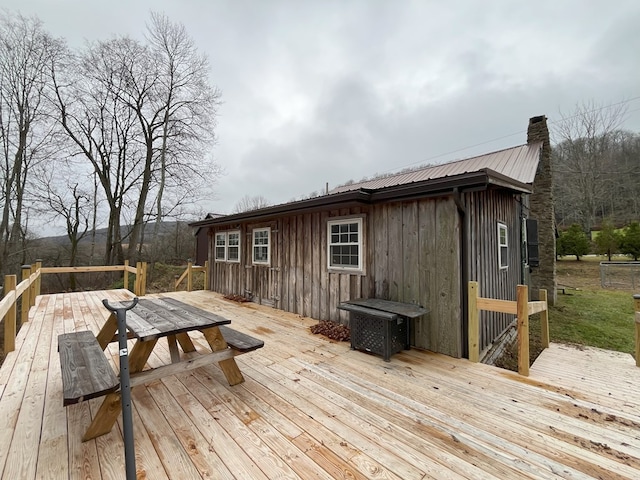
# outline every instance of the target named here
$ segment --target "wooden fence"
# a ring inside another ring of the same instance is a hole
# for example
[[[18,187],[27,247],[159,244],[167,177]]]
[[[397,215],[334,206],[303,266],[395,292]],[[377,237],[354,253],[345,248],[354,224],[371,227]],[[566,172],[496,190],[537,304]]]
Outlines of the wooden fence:
[[[478,363],[480,354],[479,347],[479,337],[480,331],[479,314],[481,310],[517,315],[518,372],[522,375],[529,376],[529,316],[536,313],[541,313],[542,345],[544,349],[549,347],[549,336],[547,290],[540,289],[540,301],[528,302],[528,287],[524,285],[517,285],[517,301],[483,298],[479,296],[478,282],[468,282],[468,312],[469,344],[469,360]]]
[[[186,279],[187,283],[186,290],[190,292],[193,290],[193,274],[196,272],[202,272],[204,275],[204,285],[203,289],[208,291],[209,287],[209,262],[210,261],[206,260],[204,266],[198,266],[194,265],[191,261],[188,262],[186,270],[178,277],[176,279],[174,289],[177,290],[182,282]]]
[[[135,276],[133,293],[138,296],[144,296],[146,292],[146,273],[147,267],[146,262],[138,262],[136,267],[131,267],[126,260],[124,265],[108,266],[85,266],[63,267],[42,267],[40,260],[33,265],[26,265],[22,267],[22,281],[18,284],[16,275],[5,275],[4,280],[4,295],[0,302],[0,320],[4,319],[4,350],[5,354],[15,349],[15,339],[17,332],[17,303],[21,298],[21,323],[28,323],[30,307],[35,305],[35,299],[40,293],[42,274],[77,273],[122,271],[124,275],[124,288],[129,290],[129,272]]]

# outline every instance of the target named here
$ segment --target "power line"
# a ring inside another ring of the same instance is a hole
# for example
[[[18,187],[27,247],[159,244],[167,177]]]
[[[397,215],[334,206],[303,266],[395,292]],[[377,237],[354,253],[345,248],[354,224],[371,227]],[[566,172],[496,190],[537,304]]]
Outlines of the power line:
[[[381,174],[384,174],[411,167],[412,166],[429,162],[438,158],[454,154],[466,150],[508,138],[514,136],[522,134],[522,130],[516,132],[492,139],[454,150],[446,152],[415,162],[381,172]],[[575,118],[580,116],[610,108],[616,106],[633,102],[640,99],[640,95],[623,101],[598,108],[588,112],[582,112],[570,117],[566,117],[561,119],[549,122],[548,124],[551,125]],[[626,113],[632,113],[640,110],[639,108]]]

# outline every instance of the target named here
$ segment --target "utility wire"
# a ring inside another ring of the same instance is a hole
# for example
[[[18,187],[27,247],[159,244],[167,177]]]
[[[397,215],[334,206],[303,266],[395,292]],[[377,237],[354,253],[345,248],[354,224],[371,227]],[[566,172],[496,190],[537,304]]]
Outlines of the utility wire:
[[[498,141],[503,139],[522,134],[522,130],[489,140],[436,155],[422,160],[381,172],[381,174],[390,173],[402,169],[408,168],[414,165],[427,163],[433,160],[449,155],[473,148]],[[552,125],[579,117],[587,114],[592,113],[620,105],[629,103],[640,99],[640,95],[626,100],[609,105],[597,108],[587,112],[583,112],[572,116],[549,122],[548,124]],[[632,113],[640,110],[639,108],[626,113]]]

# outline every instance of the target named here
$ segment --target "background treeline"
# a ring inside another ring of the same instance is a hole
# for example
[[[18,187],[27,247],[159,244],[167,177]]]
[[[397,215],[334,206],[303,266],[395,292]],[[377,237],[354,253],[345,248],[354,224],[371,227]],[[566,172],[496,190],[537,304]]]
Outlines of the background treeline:
[[[152,13],[142,40],[121,36],[88,43],[79,48],[70,48],[63,39],[52,37],[38,20],[2,11],[0,22],[0,275],[19,272],[20,266],[41,258],[48,264],[121,264],[126,258],[132,262],[155,255],[187,257],[176,241],[176,227],[189,231],[180,220],[199,218],[202,214],[195,207],[197,200],[208,195],[220,172],[211,155],[220,92],[210,82],[210,70],[207,58],[200,53],[182,25],[171,22],[164,16]],[[66,233],[65,247],[54,254],[55,245],[35,244],[34,231],[43,231],[51,223],[64,226]],[[164,222],[172,222],[174,229],[162,230]]]
[[[557,227],[563,231],[573,224],[578,224],[585,233],[600,229],[606,220],[621,228],[640,218],[640,134],[620,129],[626,115],[626,101],[610,107],[602,107],[592,103],[579,106],[571,117],[564,117],[553,124],[553,131],[556,142],[553,147],[554,202]]]

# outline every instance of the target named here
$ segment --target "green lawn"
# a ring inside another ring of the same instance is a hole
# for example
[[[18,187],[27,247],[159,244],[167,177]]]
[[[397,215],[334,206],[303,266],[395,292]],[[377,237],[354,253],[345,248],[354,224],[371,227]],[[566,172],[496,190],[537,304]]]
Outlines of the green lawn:
[[[629,292],[610,290],[579,290],[567,289],[565,294],[559,293],[557,304],[549,309],[550,338],[552,342],[580,344],[629,353],[633,354],[635,349],[634,316],[634,305],[632,296]]]

